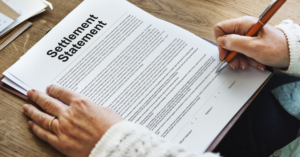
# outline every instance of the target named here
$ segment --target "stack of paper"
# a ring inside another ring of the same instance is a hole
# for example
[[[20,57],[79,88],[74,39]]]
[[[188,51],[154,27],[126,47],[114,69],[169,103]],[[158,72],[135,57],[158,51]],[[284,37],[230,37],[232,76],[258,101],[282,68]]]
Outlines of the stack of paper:
[[[56,84],[72,90],[88,97],[97,104],[112,108],[126,120],[145,126],[159,136],[172,142],[182,144],[194,151],[203,153],[214,140],[227,124],[252,96],[272,73],[268,71],[260,71],[251,67],[246,70],[233,70],[227,67],[219,73],[214,73],[219,63],[218,47],[179,27],[162,20],[156,18],[124,0],[85,0],[13,65],[2,74],[6,77],[1,81],[26,96],[26,91],[33,89],[45,92],[46,87],[51,84]]]
[[[14,35],[13,37],[15,38],[20,34],[27,28],[31,25],[30,23],[26,23],[25,21],[30,18],[38,14],[43,12],[48,5],[52,8],[51,3],[48,2],[44,0],[0,0],[0,50],[4,48],[9,42],[5,42],[8,38]],[[19,29],[23,30],[23,31],[16,31]],[[20,33],[19,34],[15,34],[16,32]],[[27,27],[24,29],[25,25]],[[8,41],[12,41],[11,39]]]

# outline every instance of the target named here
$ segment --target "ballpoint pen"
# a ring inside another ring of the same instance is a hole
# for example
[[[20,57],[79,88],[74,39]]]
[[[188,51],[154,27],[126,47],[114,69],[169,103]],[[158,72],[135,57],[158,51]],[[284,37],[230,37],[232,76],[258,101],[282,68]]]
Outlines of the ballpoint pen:
[[[264,26],[279,9],[286,1],[287,0],[273,0],[264,11],[260,16],[258,21],[250,30],[246,35],[251,37],[256,35],[260,29]],[[219,63],[219,67],[217,68],[216,73],[217,73],[224,69],[228,64],[226,66],[222,66],[225,62],[229,63],[233,60],[236,55],[237,57],[238,52],[234,51],[233,51],[229,53],[222,62]]]

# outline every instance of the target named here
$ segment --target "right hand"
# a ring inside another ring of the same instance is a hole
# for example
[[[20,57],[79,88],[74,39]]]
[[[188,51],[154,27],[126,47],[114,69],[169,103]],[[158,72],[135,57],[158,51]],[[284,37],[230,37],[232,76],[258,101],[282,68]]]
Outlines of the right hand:
[[[287,40],[283,32],[268,24],[267,24],[258,32],[257,36],[253,37],[248,37],[244,36],[259,19],[252,17],[246,16],[221,22],[215,25],[214,30],[216,40],[217,40],[219,52],[219,58],[221,62],[224,59],[230,51],[236,51],[241,53],[231,61],[229,65],[234,69],[240,68],[245,69],[248,67],[248,64],[259,69],[263,71],[265,70],[265,65],[280,68],[288,68],[290,60],[289,51]]]

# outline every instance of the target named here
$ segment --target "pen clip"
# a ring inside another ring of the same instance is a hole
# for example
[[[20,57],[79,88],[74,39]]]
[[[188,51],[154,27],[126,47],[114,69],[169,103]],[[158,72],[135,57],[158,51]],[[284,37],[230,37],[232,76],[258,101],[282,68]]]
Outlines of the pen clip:
[[[265,14],[274,4],[274,3],[278,1],[279,0],[273,0],[264,11],[259,17],[259,19],[263,19],[262,18]]]

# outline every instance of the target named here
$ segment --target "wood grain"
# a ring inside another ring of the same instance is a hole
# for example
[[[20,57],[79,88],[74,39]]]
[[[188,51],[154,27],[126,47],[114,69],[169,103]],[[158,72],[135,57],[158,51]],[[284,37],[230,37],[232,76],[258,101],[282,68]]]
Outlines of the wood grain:
[[[212,41],[214,40],[213,26],[217,23],[229,19],[236,18],[242,16],[253,16],[258,17],[269,3],[271,0],[129,0],[130,2],[151,14],[157,17],[179,26],[197,35]],[[38,139],[30,130],[27,124],[28,118],[23,114],[22,105],[28,102],[26,102],[0,89],[0,156],[24,156],[28,157],[35,156],[64,156],[46,143]],[[25,53],[44,36],[47,30],[52,28],[77,6],[82,0],[70,0],[66,1],[56,0],[48,0],[53,4],[54,10],[47,9],[47,11],[29,20],[34,25],[26,31],[8,46],[0,52],[0,73],[3,72],[13,64]],[[273,25],[279,24],[283,19],[291,19],[300,24],[300,1],[294,0],[289,0],[271,20],[269,23]]]

